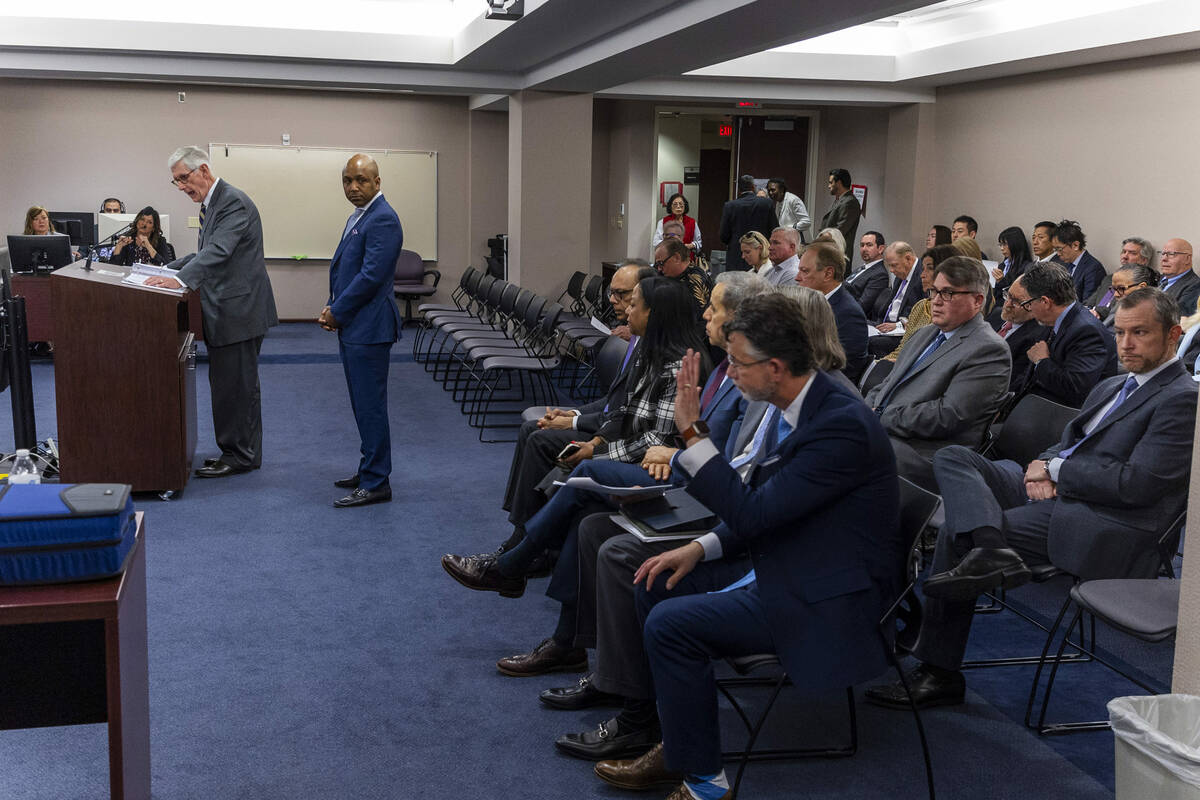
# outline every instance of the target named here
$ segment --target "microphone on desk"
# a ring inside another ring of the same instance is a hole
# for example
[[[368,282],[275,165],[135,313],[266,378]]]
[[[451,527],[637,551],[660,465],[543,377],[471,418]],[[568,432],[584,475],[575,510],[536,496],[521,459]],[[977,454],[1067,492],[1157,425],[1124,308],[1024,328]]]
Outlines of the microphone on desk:
[[[100,244],[108,244],[115,243],[117,239],[129,233],[134,228],[134,223],[132,220],[129,224],[118,230]]]

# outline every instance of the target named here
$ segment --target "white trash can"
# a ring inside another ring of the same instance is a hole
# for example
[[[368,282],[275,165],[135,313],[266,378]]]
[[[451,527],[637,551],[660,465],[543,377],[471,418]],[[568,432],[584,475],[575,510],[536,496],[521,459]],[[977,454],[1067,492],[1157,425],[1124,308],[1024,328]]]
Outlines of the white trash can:
[[[1117,800],[1200,800],[1200,697],[1180,694],[1168,694],[1155,696],[1133,696],[1114,698],[1107,706],[1115,740],[1115,787]]]

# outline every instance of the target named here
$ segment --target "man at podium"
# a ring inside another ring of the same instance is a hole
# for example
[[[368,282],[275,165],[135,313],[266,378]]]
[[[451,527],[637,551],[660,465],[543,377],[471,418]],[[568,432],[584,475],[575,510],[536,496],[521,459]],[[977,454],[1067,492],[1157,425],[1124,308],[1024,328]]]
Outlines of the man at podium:
[[[172,288],[186,287],[197,293],[201,303],[204,336],[209,356],[209,378],[215,436],[222,455],[208,459],[195,474],[203,478],[225,477],[261,467],[262,433],[258,357],[265,331],[278,323],[273,293],[265,267],[262,228],[258,210],[246,194],[211,174],[207,151],[187,145],[176,150],[168,160],[172,183],[200,206],[199,251],[165,265],[179,271],[177,278],[153,277],[145,285]]]

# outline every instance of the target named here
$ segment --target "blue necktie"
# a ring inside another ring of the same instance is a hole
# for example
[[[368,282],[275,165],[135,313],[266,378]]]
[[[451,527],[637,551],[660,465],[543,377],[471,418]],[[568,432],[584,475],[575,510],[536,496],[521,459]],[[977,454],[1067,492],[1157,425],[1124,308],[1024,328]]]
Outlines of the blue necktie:
[[[1131,375],[1124,383],[1115,401],[1104,414],[1092,429],[1093,434],[1107,418],[1113,414],[1138,387],[1135,376]],[[1064,459],[1069,458],[1078,447],[1091,436],[1090,432],[1074,444],[1060,451],[1058,457]]]
[[[342,237],[343,240],[350,232],[353,228],[354,224],[360,219],[364,212],[365,208],[356,208],[347,221]]]
[[[760,453],[768,452],[763,446],[766,435],[774,426],[777,430],[777,424],[773,419],[773,414],[782,419],[782,415],[777,407],[773,406],[764,416],[755,432],[749,452],[738,456],[731,463],[732,468],[737,469],[749,462],[756,460]]]
[[[786,439],[789,434],[793,431],[793,427],[787,421],[785,416],[781,411],[779,418],[777,428],[777,436],[775,446],[776,447]]]
[[[945,333],[941,331],[903,374],[893,381],[886,395],[876,408],[876,413],[880,415],[889,402],[892,395],[901,383],[938,349],[950,337]]]

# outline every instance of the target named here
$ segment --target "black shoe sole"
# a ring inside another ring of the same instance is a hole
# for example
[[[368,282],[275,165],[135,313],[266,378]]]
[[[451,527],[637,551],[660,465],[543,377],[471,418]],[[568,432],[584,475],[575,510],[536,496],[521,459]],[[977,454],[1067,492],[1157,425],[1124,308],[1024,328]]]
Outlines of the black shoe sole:
[[[555,745],[561,752],[581,760],[596,762],[612,760],[621,760],[639,757],[652,749],[658,742],[624,745],[616,748],[606,749],[602,752],[598,751],[593,751],[584,746],[579,749],[575,749],[576,746],[556,741]]]
[[[972,576],[959,576],[929,585],[928,580],[922,588],[922,593],[927,597],[955,602],[968,602],[974,600],[983,594],[1000,588],[1013,589],[1025,584],[1031,579],[1031,572],[1024,564],[1019,566],[999,569],[982,575]]]
[[[474,591],[489,592],[494,592],[503,597],[515,599],[522,597],[525,591],[524,585],[519,591],[513,590],[495,589],[476,586],[466,582],[456,574],[443,562],[442,564],[443,568],[447,574],[463,586]]]
[[[916,707],[919,711],[934,707],[960,705],[965,703],[965,694],[960,696],[945,696],[933,699],[916,702]],[[868,694],[863,697],[869,703],[879,707],[897,710],[910,710],[911,707],[907,697],[899,700],[895,700],[888,698],[878,698]]]
[[[332,504],[334,508],[351,508],[389,502],[393,499],[390,495],[386,497],[368,499],[351,503],[341,503],[335,500]]]
[[[497,664],[497,669],[500,673],[510,677],[532,677],[540,675],[559,673],[573,673],[586,672],[588,668],[588,663],[585,659],[584,661],[570,664],[565,664],[536,671],[530,672],[523,672],[508,670]]]
[[[562,700],[543,694],[539,694],[539,700],[546,706],[555,710],[572,711],[578,711],[598,707],[622,707],[623,699],[618,696],[605,693],[599,693],[584,701],[568,700]]]

